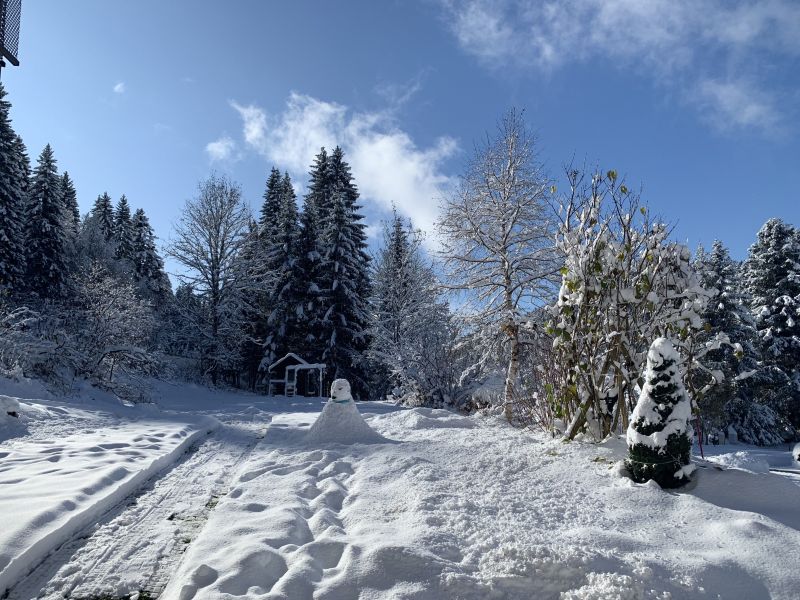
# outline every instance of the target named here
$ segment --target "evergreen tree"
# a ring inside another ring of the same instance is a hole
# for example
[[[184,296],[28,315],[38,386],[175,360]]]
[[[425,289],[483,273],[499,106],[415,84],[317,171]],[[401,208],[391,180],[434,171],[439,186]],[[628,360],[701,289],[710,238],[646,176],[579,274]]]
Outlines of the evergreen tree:
[[[0,83],[0,292],[17,290],[21,285],[25,269],[24,235],[25,199],[28,172],[27,159],[21,140],[13,131],[9,117],[10,103],[5,100],[6,92]]]
[[[264,200],[260,213],[259,224],[259,235],[269,243],[270,238],[274,235],[275,225],[280,207],[280,202],[282,191],[282,182],[280,172],[273,166],[268,179],[265,192],[263,196]]]
[[[80,224],[80,215],[76,190],[68,172],[64,171],[61,180],[61,192],[63,200],[65,213],[65,229],[73,240],[79,234]]]
[[[67,278],[67,235],[64,228],[63,205],[61,194],[61,179],[58,174],[54,154],[49,143],[40,155],[33,175],[28,193],[28,209],[26,234],[28,287],[41,297],[58,298],[64,296]]]
[[[743,267],[746,290],[752,295],[751,307],[755,318],[765,370],[755,382],[755,399],[770,406],[779,416],[789,418],[795,427],[800,427],[800,324],[800,240],[800,231],[778,219],[769,219],[757,233],[757,241],[750,247],[748,257]]]
[[[111,199],[107,192],[102,193],[104,194],[98,196],[89,215],[96,221],[98,227],[106,241],[111,241],[114,236],[114,212]]]
[[[302,332],[307,326],[299,317],[304,292],[299,256],[299,224],[296,197],[290,176],[286,173],[280,183],[281,191],[272,239],[268,249],[268,261],[272,269],[272,279],[269,303],[270,309],[267,322],[267,332],[265,361],[270,362],[302,346]]]
[[[743,267],[744,282],[748,293],[752,298],[751,308],[757,313],[765,306],[771,306],[775,298],[785,295],[794,297],[800,294],[800,241],[797,230],[779,219],[770,219],[762,226],[757,235],[757,241],[750,247],[748,257]]]
[[[164,269],[164,263],[156,248],[155,237],[153,230],[143,209],[139,208],[135,211],[132,221],[132,246],[135,278],[137,282],[140,294],[145,298],[151,300],[157,308],[163,308],[172,298],[170,281]]]
[[[684,387],[678,365],[679,357],[669,338],[658,338],[652,343],[647,356],[647,365],[643,378],[645,382],[633,413],[627,433],[629,455],[626,466],[633,480],[640,483],[653,479],[663,488],[677,487],[687,482],[694,469],[690,463],[691,437],[689,421],[691,416],[691,403]]]
[[[715,339],[720,334],[726,335],[731,345],[723,344],[707,352],[702,360],[703,365],[712,372],[716,372],[723,377],[698,399],[698,405],[711,426],[722,428],[727,425],[724,409],[725,404],[733,398],[747,396],[748,379],[737,380],[737,376],[758,371],[758,339],[754,320],[749,310],[750,299],[743,288],[738,265],[730,256],[727,248],[718,240],[713,243],[711,253],[699,252],[694,266],[698,274],[700,285],[711,294],[701,315],[706,328],[696,336],[701,344]],[[710,382],[707,376],[696,374],[701,381],[694,382],[698,389]]]
[[[378,254],[372,270],[372,294],[370,300],[371,319],[369,355],[371,359],[372,390],[374,397],[384,397],[388,392],[410,403],[436,405],[445,404],[448,386],[442,384],[441,369],[436,357],[446,355],[449,342],[449,308],[438,299],[436,278],[431,267],[423,261],[420,236],[395,213],[384,232],[384,245]]]
[[[113,231],[114,242],[116,246],[115,251],[115,255],[117,259],[133,264],[134,260],[133,235],[130,206],[124,193],[119,200],[114,214]]]
[[[255,232],[251,232],[250,250],[244,254],[250,259],[259,261],[259,266],[251,271],[260,284],[255,299],[256,309],[251,316],[249,325],[250,337],[254,340],[245,349],[245,361],[248,365],[253,375],[262,361],[271,364],[276,358],[276,336],[269,323],[270,313],[274,310],[273,299],[276,282],[281,265],[273,250],[277,242],[277,231],[282,192],[282,182],[280,172],[273,166],[268,178],[258,224]],[[268,337],[272,343],[267,343]]]
[[[241,249],[235,260],[233,281],[235,286],[243,290],[247,290],[238,306],[239,316],[238,320],[242,326],[242,331],[235,334],[240,338],[237,342],[240,346],[241,360],[246,374],[250,389],[254,391],[256,386],[258,370],[264,354],[264,342],[267,318],[266,316],[268,295],[264,287],[264,281],[268,273],[264,268],[264,252],[261,236],[261,228],[257,222],[250,219],[241,243]]]
[[[329,213],[329,190],[330,186],[329,167],[329,160],[326,150],[322,148],[310,170],[308,191],[304,198],[304,205],[300,220],[301,226],[298,247],[298,270],[302,287],[298,315],[306,325],[306,332],[301,341],[301,349],[305,356],[315,361],[321,359],[320,339],[313,324],[320,322],[323,315],[320,302],[322,271],[321,264],[322,254],[320,250],[324,221]]]
[[[364,397],[367,390],[367,373],[365,355],[368,345],[368,322],[367,300],[369,295],[369,258],[366,252],[366,235],[357,203],[358,193],[341,149],[337,147],[331,156],[329,165],[330,191],[321,206],[330,206],[330,212],[317,222],[321,225],[319,275],[315,282],[320,290],[316,321],[311,325],[318,333],[322,351],[322,362],[326,363],[332,378],[348,378],[356,395]]]

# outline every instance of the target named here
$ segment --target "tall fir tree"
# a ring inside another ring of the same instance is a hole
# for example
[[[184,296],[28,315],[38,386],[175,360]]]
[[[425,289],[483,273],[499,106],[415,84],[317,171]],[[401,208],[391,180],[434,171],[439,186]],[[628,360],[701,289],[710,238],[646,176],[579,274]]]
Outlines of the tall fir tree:
[[[401,218],[395,209],[392,220],[385,226],[383,246],[378,253],[372,268],[372,293],[370,299],[371,323],[370,329],[371,389],[374,397],[384,397],[389,393],[408,402],[436,405],[444,402],[448,391],[441,388],[440,370],[433,357],[445,355],[447,351],[443,346],[449,342],[449,309],[438,297],[438,285],[433,269],[423,259],[420,234]]]
[[[66,291],[68,265],[67,260],[67,251],[68,238],[64,227],[63,204],[61,193],[61,179],[58,174],[53,151],[49,143],[39,156],[33,175],[28,193],[28,206],[26,236],[27,258],[27,283],[30,290],[43,298],[62,298]]]
[[[125,261],[132,265],[134,261],[133,235],[130,206],[126,197],[123,193],[119,200],[114,213],[113,232],[113,237],[115,245],[115,255],[118,260]]]
[[[328,206],[330,211],[317,222],[321,224],[319,276],[316,281],[320,291],[316,320],[312,325],[319,335],[322,351],[322,362],[326,363],[332,377],[348,379],[355,394],[364,398],[368,389],[368,378],[366,354],[369,343],[368,338],[369,316],[367,305],[369,294],[369,260],[362,216],[359,212],[358,193],[348,165],[344,160],[342,151],[338,146],[329,159],[329,186],[323,206]]]
[[[287,172],[280,182],[280,193],[278,210],[274,225],[273,236],[267,250],[267,260],[272,270],[265,351],[265,359],[270,362],[290,351],[298,349],[302,344],[301,332],[305,327],[299,316],[303,299],[304,283],[299,268],[299,223],[295,191]]]
[[[105,240],[110,242],[114,237],[114,211],[111,198],[106,191],[103,194],[98,196],[90,213],[90,218],[96,221],[97,226],[102,234]]]
[[[139,208],[135,212],[132,219],[132,246],[135,278],[141,295],[152,302],[157,310],[163,309],[165,305],[170,303],[172,297],[170,281],[164,269],[164,263],[156,248],[155,237],[153,230],[143,209]]]
[[[330,187],[329,158],[324,147],[316,157],[309,173],[309,182],[308,191],[304,197],[303,210],[300,217],[300,238],[298,244],[298,262],[297,266],[302,286],[299,305],[299,316],[306,324],[305,333],[300,341],[303,354],[315,361],[320,360],[322,351],[319,344],[320,338],[313,324],[319,322],[322,317],[320,300],[322,272],[321,261],[321,237],[329,209],[329,191]]]
[[[77,193],[74,184],[67,171],[62,174],[61,183],[61,191],[65,212],[65,229],[73,239],[78,236],[80,228],[80,213],[77,198]]]
[[[697,399],[702,414],[711,426],[721,428],[727,425],[724,408],[726,403],[734,398],[748,396],[748,377],[740,380],[739,375],[749,374],[753,375],[759,368],[758,338],[754,320],[749,309],[750,299],[742,285],[739,265],[731,258],[728,249],[716,239],[710,252],[699,252],[694,264],[701,286],[712,293],[700,315],[705,324],[705,330],[697,335],[700,343],[713,340],[720,334],[726,335],[731,345],[724,344],[707,352],[701,362],[709,370],[718,372],[724,377]],[[701,381],[697,387],[701,387],[707,381]]]
[[[267,180],[265,192],[263,196],[264,201],[260,210],[260,214],[258,224],[259,235],[269,243],[269,239],[274,235],[275,225],[280,207],[280,202],[282,190],[282,180],[279,170],[273,167]]]
[[[272,333],[269,318],[273,308],[273,296],[280,265],[273,251],[276,239],[282,192],[282,180],[279,170],[273,166],[267,180],[255,238],[253,242],[252,254],[257,255],[259,265],[254,274],[261,284],[257,296],[257,309],[251,326],[252,334],[260,342],[258,362],[263,358],[269,365],[276,358],[274,344],[275,337]],[[267,343],[268,338],[272,339],[272,344]]]
[[[24,233],[26,192],[28,175],[27,156],[20,138],[13,131],[9,115],[11,105],[5,98],[6,92],[0,83],[0,292],[11,293],[20,289],[25,270]]]
[[[800,427],[800,234],[793,226],[778,219],[770,219],[759,230],[756,241],[751,247],[743,267],[745,286],[752,297],[751,308],[756,321],[763,361],[766,368],[760,379],[757,392],[759,400],[769,406],[780,416],[789,418],[795,427]]]

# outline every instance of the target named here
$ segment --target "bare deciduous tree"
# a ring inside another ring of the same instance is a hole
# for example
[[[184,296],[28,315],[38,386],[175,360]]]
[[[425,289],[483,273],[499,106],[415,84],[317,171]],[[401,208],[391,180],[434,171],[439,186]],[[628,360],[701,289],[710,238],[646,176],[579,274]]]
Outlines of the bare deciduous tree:
[[[184,266],[186,271],[176,275],[184,283],[190,285],[201,301],[197,306],[201,314],[188,316],[194,320],[203,341],[203,354],[205,369],[216,384],[220,368],[228,362],[233,350],[226,342],[228,330],[232,328],[241,312],[242,295],[236,284],[237,260],[241,251],[250,219],[250,213],[243,201],[240,187],[226,178],[213,175],[198,185],[198,196],[186,202],[181,219],[175,228],[173,240],[168,249],[168,254]]]
[[[451,289],[463,291],[471,302],[467,310],[480,327],[488,327],[504,334],[509,344],[509,358],[504,389],[504,407],[507,418],[511,419],[516,384],[518,379],[526,318],[533,308],[542,305],[552,289],[552,280],[556,269],[554,257],[554,220],[547,200],[550,183],[536,157],[534,138],[525,125],[522,113],[512,109],[502,119],[494,136],[487,135],[485,142],[477,148],[459,187],[445,202],[438,226],[443,246],[442,254]]]

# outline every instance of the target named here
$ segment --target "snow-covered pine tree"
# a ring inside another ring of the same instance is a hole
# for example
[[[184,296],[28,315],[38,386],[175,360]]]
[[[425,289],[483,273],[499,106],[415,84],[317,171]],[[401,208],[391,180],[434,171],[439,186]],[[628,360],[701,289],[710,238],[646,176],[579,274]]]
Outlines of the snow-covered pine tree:
[[[695,468],[691,463],[691,431],[689,421],[691,417],[691,402],[683,384],[679,366],[680,358],[671,341],[664,337],[655,339],[648,352],[646,369],[643,375],[644,383],[627,432],[629,455],[626,466],[633,480],[640,483],[654,479],[662,488],[679,487],[687,482]]]
[[[326,363],[331,377],[348,379],[357,397],[364,397],[367,392],[367,367],[365,353],[368,347],[369,314],[367,308],[369,292],[369,257],[366,252],[366,234],[357,202],[358,194],[348,164],[344,161],[342,149],[337,147],[330,157],[330,211],[321,222],[320,273],[317,283],[320,289],[320,305],[321,318],[311,325],[318,331],[322,349],[322,362]]]
[[[441,366],[436,357],[446,355],[451,341],[449,308],[438,297],[438,284],[433,270],[423,257],[421,247],[421,234],[394,211],[392,220],[385,225],[383,246],[377,256],[372,269],[372,292],[370,300],[371,319],[369,356],[373,363],[372,392],[374,397],[383,397],[391,393],[407,402],[417,404],[444,404],[448,399],[449,385],[442,385]]]
[[[328,198],[330,187],[329,158],[325,148],[321,148],[320,152],[316,157],[309,173],[308,191],[304,198],[303,209],[300,219],[301,228],[298,249],[298,270],[302,287],[300,299],[300,311],[298,315],[304,323],[305,333],[302,337],[301,351],[305,357],[315,361],[320,360],[322,352],[320,345],[321,341],[315,324],[321,321],[324,314],[321,310],[320,297],[323,274],[321,268],[322,255],[320,251],[325,220],[329,212],[330,203]]]
[[[731,342],[709,350],[700,361],[709,370],[693,373],[695,388],[700,389],[711,383],[711,374],[715,375],[715,382],[696,399],[707,425],[721,429],[728,425],[724,409],[726,403],[732,399],[746,395],[747,377],[738,378],[747,374],[752,375],[759,367],[758,338],[754,320],[749,310],[750,299],[743,287],[739,266],[730,256],[729,250],[717,239],[710,252],[698,251],[694,264],[701,286],[711,294],[701,315],[705,328],[697,334],[698,342],[703,343],[713,340],[722,333]]]
[[[106,191],[103,194],[98,196],[89,215],[96,220],[97,226],[102,233],[105,240],[110,242],[114,236],[114,212],[111,198]]]
[[[80,229],[80,213],[77,198],[77,193],[74,184],[67,171],[62,174],[61,183],[61,190],[65,213],[65,229],[73,241],[76,238]]]
[[[743,266],[745,286],[752,297],[751,309],[755,317],[764,365],[770,369],[766,374],[770,374],[768,385],[759,385],[755,399],[767,404],[780,416],[790,419],[794,427],[800,427],[800,235],[796,228],[778,219],[769,219],[757,233],[757,241],[750,247],[748,257]]]
[[[53,151],[49,143],[39,156],[28,191],[27,225],[25,234],[27,254],[26,260],[28,289],[37,294],[42,298],[61,298],[66,291],[67,277],[67,234],[64,227],[63,204],[61,193],[61,180],[58,174]]]
[[[258,224],[259,234],[266,244],[270,243],[269,241],[274,234],[280,205],[282,190],[282,179],[279,170],[273,166],[267,181],[265,191],[263,197],[264,201],[260,210],[260,214]]]
[[[114,214],[113,233],[113,237],[115,245],[115,257],[119,260],[124,262],[127,268],[131,268],[134,263],[133,233],[130,206],[124,193],[118,201]]]
[[[164,269],[164,263],[156,248],[155,237],[153,230],[143,209],[139,208],[135,212],[132,219],[132,246],[135,268],[135,277],[140,295],[153,303],[154,307],[158,309],[163,309],[165,304],[169,304],[172,298],[170,281]]]
[[[254,291],[254,309],[249,316],[248,335],[250,342],[245,345],[245,363],[253,376],[261,363],[270,364],[277,358],[275,329],[269,324],[271,313],[275,311],[274,300],[276,282],[281,265],[274,253],[273,249],[276,243],[277,231],[283,189],[282,178],[279,170],[273,166],[267,180],[255,236],[251,235],[247,245],[247,259],[258,264],[251,270],[250,276],[256,280],[258,289]]]
[[[26,154],[20,140],[13,130],[9,116],[10,104],[5,98],[6,92],[0,83],[0,293],[11,293],[20,289],[25,271],[24,231],[26,194],[28,170]]]
[[[280,183],[281,189],[277,217],[270,242],[267,249],[267,260],[272,270],[272,277],[269,302],[270,310],[267,323],[268,333],[266,340],[264,360],[270,362],[301,346],[306,324],[298,316],[301,312],[305,282],[299,269],[299,242],[300,232],[296,197],[290,177],[286,172]]]

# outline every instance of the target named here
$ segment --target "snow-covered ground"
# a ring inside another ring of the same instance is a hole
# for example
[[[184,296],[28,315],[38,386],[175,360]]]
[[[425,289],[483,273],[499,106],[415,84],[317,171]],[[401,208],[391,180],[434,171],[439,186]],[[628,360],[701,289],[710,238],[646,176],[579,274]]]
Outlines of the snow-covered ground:
[[[800,480],[764,469],[766,464],[800,470],[788,447],[770,451],[740,445],[707,448],[692,485],[669,493],[651,484],[637,485],[619,475],[618,462],[624,455],[624,442],[613,439],[601,445],[562,442],[511,428],[493,417],[466,417],[446,411],[426,409],[401,410],[381,402],[357,405],[371,427],[387,440],[376,443],[338,444],[307,440],[306,434],[323,406],[320,400],[278,399],[159,384],[160,409],[123,408],[106,401],[30,400],[20,390],[23,428],[0,445],[0,468],[29,470],[39,481],[25,492],[25,482],[0,484],[4,520],[21,515],[71,513],[60,503],[101,472],[139,469],[164,459],[135,492],[110,478],[106,488],[127,496],[113,506],[85,500],[92,523],[79,531],[49,525],[48,549],[40,548],[11,579],[10,598],[121,597],[143,590],[163,598],[393,599],[398,598],[693,598],[800,598]],[[60,461],[50,464],[44,450],[59,446]],[[183,445],[168,442],[177,431],[185,431]],[[7,462],[11,456],[34,457],[28,462]],[[42,494],[52,474],[52,493]],[[1,472],[0,481],[10,480],[9,470]]]

